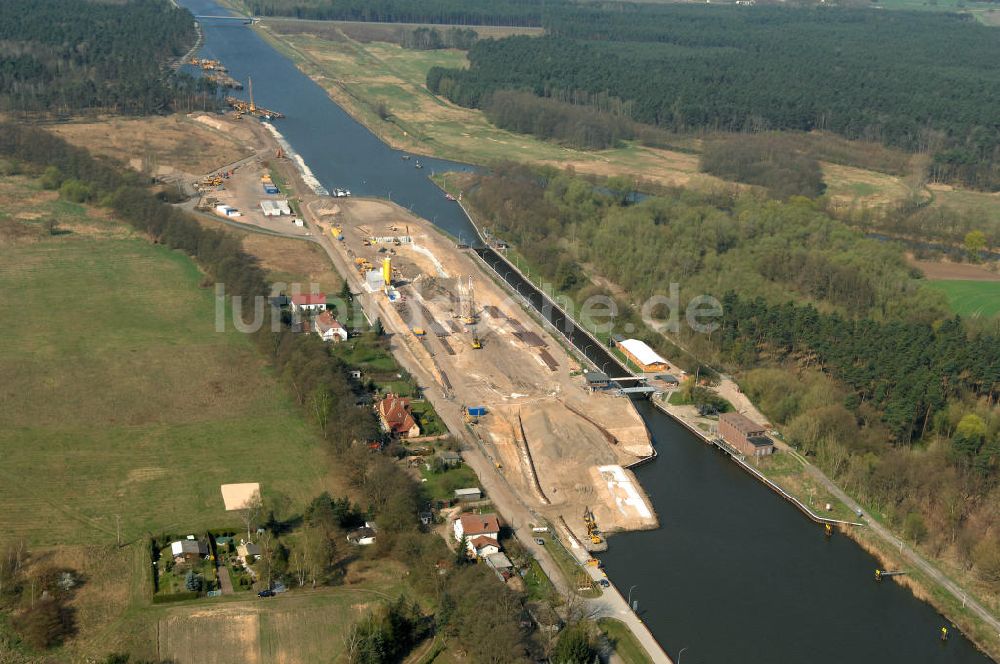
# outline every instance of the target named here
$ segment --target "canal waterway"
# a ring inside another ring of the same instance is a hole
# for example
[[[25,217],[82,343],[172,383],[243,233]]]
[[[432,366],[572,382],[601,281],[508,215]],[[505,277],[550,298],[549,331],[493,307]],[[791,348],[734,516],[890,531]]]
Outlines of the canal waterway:
[[[799,511],[649,403],[637,403],[654,439],[659,458],[635,471],[663,524],[658,530],[614,536],[603,559],[612,582],[638,602],[641,615],[672,658],[683,648],[682,663],[759,664],[827,663],[878,664],[906,662],[985,664],[990,661],[957,632],[946,644],[938,639],[938,629],[947,623],[933,608],[890,580],[877,585],[872,578],[877,561],[844,536],[824,537],[821,528],[804,518]],[[467,170],[468,165],[421,157],[422,169],[414,169],[416,158],[405,160],[342,110],[320,88],[249,28],[241,23],[204,20],[205,43],[199,56],[222,60],[236,79],[253,78],[255,102],[287,115],[274,123],[327,189],[348,188],[355,194],[390,198],[456,237],[471,239],[475,232],[459,206],[447,200],[428,177],[432,171]],[[570,328],[568,336],[600,366],[615,370],[604,350]],[[227,13],[210,0],[180,0],[197,15]],[[501,267],[502,275],[536,303],[541,299],[519,276]],[[500,258],[485,250],[483,259],[496,265]],[[563,327],[557,311],[553,322]]]

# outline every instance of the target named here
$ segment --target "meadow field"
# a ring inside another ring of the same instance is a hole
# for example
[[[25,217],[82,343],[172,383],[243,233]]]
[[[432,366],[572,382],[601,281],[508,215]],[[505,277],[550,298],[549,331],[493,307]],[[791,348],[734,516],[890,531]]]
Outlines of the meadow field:
[[[1000,280],[995,281],[979,280],[933,280],[928,282],[928,286],[945,294],[952,309],[956,313],[964,317],[977,318],[991,318],[1000,314]]]
[[[228,325],[225,333],[216,332],[213,290],[190,259],[134,235],[130,229],[99,212],[61,200],[24,179],[0,179],[0,199],[6,211],[0,245],[0,286],[4,303],[0,313],[6,339],[0,347],[0,371],[5,377],[0,417],[7,425],[0,433],[0,445],[5,463],[0,466],[0,507],[5,515],[6,535],[24,538],[32,545],[107,543],[116,539],[116,519],[126,540],[160,529],[200,530],[239,523],[222,509],[220,483],[259,480],[267,491],[281,492],[299,505],[326,488],[327,462],[317,439],[300,417],[247,338]],[[41,228],[47,218],[58,221],[54,236]]]
[[[75,568],[85,581],[69,603],[76,615],[77,633],[59,652],[60,661],[90,661],[116,651],[180,662],[314,662],[339,651],[343,630],[373,602],[402,592],[402,570],[360,559],[349,565],[344,587],[282,597],[263,603],[242,595],[170,605],[153,605],[147,534],[164,531],[201,533],[209,528],[240,527],[239,518],[224,511],[219,484],[258,480],[266,496],[283,493],[293,511],[324,490],[344,493],[319,443],[247,337],[232,329],[216,333],[214,291],[189,257],[151,243],[101,210],[70,203],[23,177],[0,177],[0,323],[5,331],[0,350],[0,420],[7,424],[0,432],[0,509],[4,515],[2,541],[26,540],[34,564]],[[277,271],[339,285],[301,242],[306,257],[297,263],[285,259],[292,247],[267,243],[256,247]],[[119,523],[123,547],[117,546]]]

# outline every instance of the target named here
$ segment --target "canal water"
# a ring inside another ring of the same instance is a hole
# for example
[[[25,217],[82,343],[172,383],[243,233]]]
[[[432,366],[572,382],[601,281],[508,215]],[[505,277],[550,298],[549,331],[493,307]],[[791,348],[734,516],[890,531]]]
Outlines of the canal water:
[[[612,582],[638,602],[640,614],[674,660],[683,647],[682,663],[753,664],[822,663],[882,664],[894,662],[985,664],[990,661],[957,632],[946,644],[938,639],[938,629],[947,623],[936,611],[890,580],[877,585],[872,578],[877,561],[843,536],[828,538],[793,507],[648,403],[637,404],[653,436],[659,458],[636,471],[663,525],[655,531],[615,535],[603,559]],[[433,222],[453,236],[470,239],[475,233],[459,207],[446,199],[427,177],[433,171],[468,169],[467,165],[421,157],[422,171],[384,144],[332,102],[325,93],[244,24],[204,20],[205,44],[200,56],[222,60],[238,80],[253,76],[255,102],[287,114],[275,124],[327,189],[350,188],[354,194],[387,197]],[[227,13],[209,0],[180,0],[197,15]],[[586,353],[599,363],[607,361],[603,350],[589,347]],[[487,253],[482,257],[493,264],[497,258]],[[518,277],[505,272],[505,277],[516,282]]]

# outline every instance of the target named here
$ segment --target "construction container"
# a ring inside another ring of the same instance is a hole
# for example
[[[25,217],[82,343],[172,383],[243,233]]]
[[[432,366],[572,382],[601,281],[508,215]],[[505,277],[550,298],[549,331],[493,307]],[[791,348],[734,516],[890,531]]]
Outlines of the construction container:
[[[485,416],[487,413],[486,407],[482,406],[477,406],[475,407],[469,407],[467,411],[470,416],[477,417]]]

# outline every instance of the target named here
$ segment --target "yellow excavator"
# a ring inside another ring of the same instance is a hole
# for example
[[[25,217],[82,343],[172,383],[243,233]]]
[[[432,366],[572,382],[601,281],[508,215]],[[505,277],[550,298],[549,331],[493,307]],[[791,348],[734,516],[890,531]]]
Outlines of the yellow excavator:
[[[482,348],[482,344],[478,334],[474,332],[472,337],[471,346],[472,348],[477,350]]]
[[[600,544],[604,541],[600,536],[600,532],[597,526],[596,520],[593,513],[588,506],[584,511],[583,518],[592,544]]]

